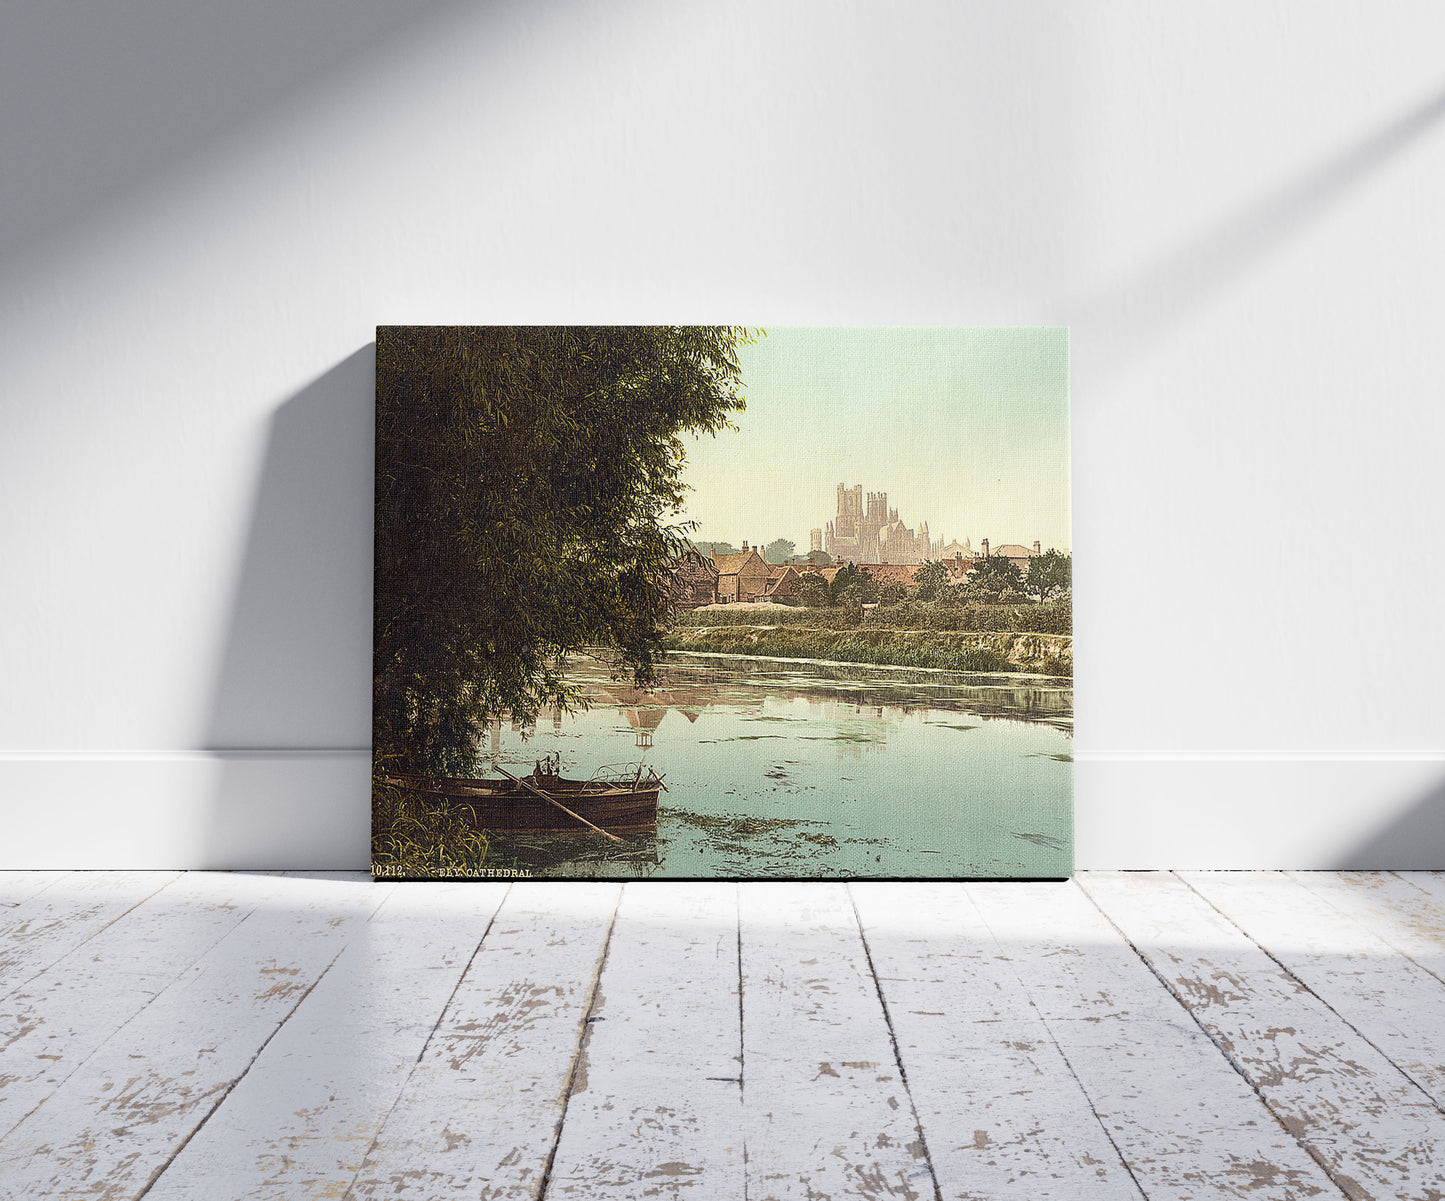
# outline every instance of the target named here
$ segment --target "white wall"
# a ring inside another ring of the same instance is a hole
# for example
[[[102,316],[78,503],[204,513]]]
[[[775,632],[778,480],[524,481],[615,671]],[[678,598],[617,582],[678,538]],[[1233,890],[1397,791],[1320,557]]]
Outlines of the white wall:
[[[164,0],[10,7],[0,61],[0,866],[360,866],[366,861],[371,328],[393,322],[740,320],[756,323],[1068,323],[1074,330],[1080,866],[1445,866],[1445,738],[1437,696],[1445,670],[1437,484],[1445,423],[1442,252],[1445,235],[1445,10],[1430,2],[1160,4],[1157,0],[704,4],[627,0],[510,3]]]

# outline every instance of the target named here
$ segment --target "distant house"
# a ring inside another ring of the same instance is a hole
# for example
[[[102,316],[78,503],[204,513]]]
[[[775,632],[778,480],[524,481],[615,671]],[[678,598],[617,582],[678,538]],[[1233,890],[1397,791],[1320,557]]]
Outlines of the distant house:
[[[967,583],[969,574],[975,569],[982,560],[972,555],[966,556],[960,554],[941,560],[948,571],[948,584],[953,585],[962,585]]]
[[[803,577],[803,573],[793,566],[768,565],[767,598],[782,602],[788,602],[792,600]]]
[[[717,599],[718,568],[709,556],[704,555],[695,548],[691,548],[672,570],[670,591],[673,607],[682,610],[691,609],[714,603]]]
[[[859,570],[880,586],[888,582],[895,582],[909,589],[915,586],[917,573],[921,565],[913,564],[859,564]]]
[[[768,591],[768,566],[756,549],[750,549],[744,540],[741,553],[712,556],[718,571],[717,600],[722,603],[749,602],[765,599]]]
[[[1027,572],[1030,559],[1041,554],[1040,543],[1035,540],[1032,550],[1019,544],[1003,544],[991,551],[993,557],[1007,559],[1019,568],[1021,572]]]
[[[816,575],[830,585],[840,570],[840,566],[796,565],[796,570],[802,575]]]

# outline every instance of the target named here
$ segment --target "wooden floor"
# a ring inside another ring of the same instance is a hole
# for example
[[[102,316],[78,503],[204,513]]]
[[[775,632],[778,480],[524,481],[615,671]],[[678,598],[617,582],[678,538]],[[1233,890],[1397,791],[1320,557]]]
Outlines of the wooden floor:
[[[1430,874],[1214,873],[1087,874],[1072,884],[377,884],[349,874],[0,873],[0,1198],[690,1198],[1207,1199],[1211,1198],[1445,1198],[1445,876]]]

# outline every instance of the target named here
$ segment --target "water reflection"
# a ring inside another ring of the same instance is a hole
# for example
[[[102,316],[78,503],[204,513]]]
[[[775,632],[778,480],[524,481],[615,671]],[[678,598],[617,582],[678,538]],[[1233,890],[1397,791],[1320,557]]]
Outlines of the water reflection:
[[[636,747],[646,749],[653,745],[653,733],[669,711],[675,710],[694,724],[711,699],[705,689],[694,687],[661,688],[648,691],[619,686],[597,688],[590,699],[609,698],[620,710],[636,733]]]
[[[544,753],[559,753],[569,774],[588,775],[603,763],[644,760],[669,782],[656,836],[620,848],[590,835],[548,835],[495,843],[494,856],[544,875],[596,877],[665,876],[880,877],[1061,876],[1070,871],[1072,690],[1069,681],[689,655],[672,657],[657,690],[641,691],[610,679],[598,666],[579,666],[571,675],[590,705],[582,714],[554,714],[532,732],[492,727],[487,757],[504,764],[527,765]]]

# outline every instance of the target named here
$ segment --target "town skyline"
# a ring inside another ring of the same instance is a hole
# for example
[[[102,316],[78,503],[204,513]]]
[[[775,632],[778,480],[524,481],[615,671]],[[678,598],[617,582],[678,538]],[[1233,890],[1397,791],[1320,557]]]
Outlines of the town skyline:
[[[927,521],[931,542],[1016,542],[1066,550],[1071,546],[1068,441],[1067,331],[1057,327],[868,328],[778,328],[738,352],[747,410],[735,416],[735,429],[688,440],[683,482],[689,489],[679,519],[696,523],[693,540],[724,542],[791,540],[802,554],[810,547],[810,533],[836,518],[837,485],[884,491],[908,528]]]
[[[801,557],[813,550],[822,550],[837,562],[915,564],[931,559],[978,556],[986,544],[994,552],[1008,544],[1041,552],[1051,550],[1071,554],[1069,546],[1054,546],[1026,536],[1006,536],[991,532],[950,536],[933,531],[925,514],[910,522],[908,514],[892,503],[893,495],[883,490],[866,490],[864,485],[839,482],[836,491],[838,511],[822,524],[810,528],[806,543],[775,533],[765,537],[756,532],[728,537],[693,537],[689,540],[702,546],[727,545],[741,551],[746,544],[761,553],[780,539],[794,544],[790,554]]]

